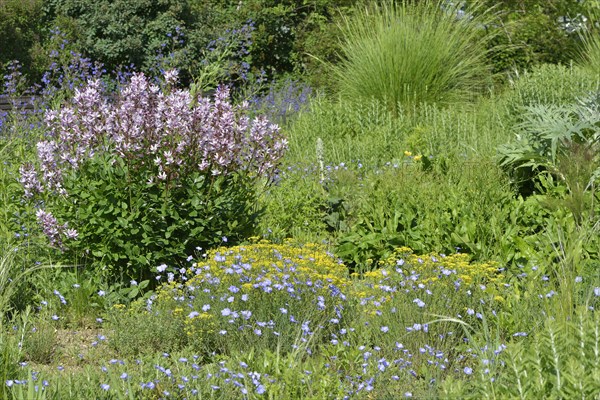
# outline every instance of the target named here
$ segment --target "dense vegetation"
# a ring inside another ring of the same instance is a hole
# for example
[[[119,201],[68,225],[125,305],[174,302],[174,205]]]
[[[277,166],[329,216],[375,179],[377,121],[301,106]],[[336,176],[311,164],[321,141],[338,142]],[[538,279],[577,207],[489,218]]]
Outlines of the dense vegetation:
[[[597,30],[598,3],[593,1],[401,1],[326,0],[170,1],[0,0],[1,103],[12,105],[0,118],[0,399],[127,398],[515,398],[594,398],[600,395],[600,318],[600,231],[598,183],[600,176],[600,41]]]

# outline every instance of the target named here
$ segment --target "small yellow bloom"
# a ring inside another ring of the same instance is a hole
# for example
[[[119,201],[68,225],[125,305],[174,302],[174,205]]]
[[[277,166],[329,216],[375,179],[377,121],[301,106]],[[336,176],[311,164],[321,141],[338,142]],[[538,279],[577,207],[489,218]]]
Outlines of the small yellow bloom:
[[[409,157],[413,154],[409,151],[404,151],[404,155],[408,157]]]
[[[422,155],[415,155],[413,159],[418,162],[419,161],[422,159]]]

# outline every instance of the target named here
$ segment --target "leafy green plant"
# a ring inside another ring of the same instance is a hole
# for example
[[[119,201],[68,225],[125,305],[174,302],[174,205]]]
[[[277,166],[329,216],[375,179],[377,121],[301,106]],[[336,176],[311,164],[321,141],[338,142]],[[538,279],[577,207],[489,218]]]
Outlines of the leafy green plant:
[[[596,152],[598,147],[600,120],[598,94],[573,105],[562,106],[556,105],[537,105],[528,107],[523,116],[524,120],[518,127],[517,140],[499,148],[501,166],[505,168],[525,194],[531,194],[534,179],[541,173],[547,173],[568,186],[568,190],[584,191],[594,183],[598,173],[595,171],[597,167]],[[581,179],[588,180],[581,186]]]
[[[259,219],[258,232],[271,241],[280,242],[287,238],[291,237],[303,242],[317,242],[326,235],[326,225],[323,220],[325,214],[324,209],[326,205],[326,195],[320,182],[319,177],[312,167],[304,167],[300,166],[290,166],[281,171],[277,181],[260,197],[259,202],[264,211]]]
[[[423,161],[417,161],[411,156],[405,156],[406,159],[379,171],[368,171],[356,177],[355,183],[342,187],[331,186],[332,195],[345,203],[342,217],[345,228],[335,233],[338,255],[352,267],[361,270],[375,267],[378,261],[392,253],[395,247],[406,246],[418,252],[434,250],[449,253],[455,252],[457,247],[479,259],[488,259],[501,254],[496,244],[506,233],[505,222],[507,207],[511,204],[512,196],[506,181],[498,169],[471,168],[466,173],[469,163],[454,160],[447,171],[423,169]]]
[[[46,121],[52,134],[38,145],[39,170],[33,162],[22,165],[21,172],[25,198],[34,201],[44,199],[44,209],[38,209],[36,215],[51,247],[63,252],[66,262],[91,262],[94,269],[111,283],[149,279],[153,268],[165,263],[173,270],[185,264],[185,259],[201,248],[207,248],[225,241],[238,242],[252,234],[257,213],[256,197],[259,190],[268,184],[287,146],[278,126],[269,123],[263,115],[249,119],[243,106],[233,106],[229,100],[229,89],[219,88],[214,99],[192,97],[189,91],[165,87],[161,90],[150,83],[144,75],[136,74],[113,104],[102,98],[99,81],[92,81],[59,111],[48,111]],[[177,73],[169,70],[164,77],[170,86],[176,82]],[[43,186],[38,175],[43,176]]]
[[[580,98],[586,96],[593,91],[598,90],[600,83],[598,76],[590,73],[575,65],[570,66],[547,64],[542,64],[520,74],[496,99],[496,106],[502,116],[502,120],[509,128],[514,124],[522,122],[523,109],[527,107],[541,105],[562,106],[575,103]]]
[[[86,55],[96,61],[102,62],[108,70],[112,70],[119,66],[134,64],[139,68],[147,64],[154,65],[158,50],[167,38],[167,34],[174,34],[177,27],[183,26],[191,16],[187,2],[169,1],[156,2],[138,1],[132,2],[114,1],[97,2],[73,0],[51,2],[46,8],[48,19],[55,18],[55,23],[60,22],[64,26],[71,25],[73,30],[77,33],[74,37],[79,48],[85,51]]]
[[[570,0],[557,0],[550,2],[542,0],[527,0],[519,1],[503,0],[499,1],[493,0],[467,0],[468,4],[482,4],[494,8],[494,21],[486,27],[494,37],[491,42],[493,46],[488,56],[494,67],[495,72],[503,72],[509,74],[518,74],[531,69],[542,63],[567,65],[576,54],[580,44],[579,32],[593,26],[590,20],[590,10],[594,8],[593,2],[581,2]]]
[[[0,3],[0,46],[3,50],[0,56],[0,72],[6,63],[13,60],[18,60],[25,68],[26,72],[31,72],[32,50],[36,44],[39,44],[43,26],[42,21],[42,1],[30,1],[24,2],[13,0],[7,0]]]
[[[222,243],[224,236],[233,243],[253,235],[253,222],[256,218],[255,208],[255,187],[251,185],[249,177],[243,173],[208,178],[202,174],[193,174],[180,181],[181,186],[168,189],[161,185],[148,185],[147,179],[131,181],[133,175],[124,164],[118,169],[113,169],[102,160],[98,163],[90,162],[80,175],[80,179],[72,181],[72,185],[66,186],[72,200],[65,208],[56,210],[56,217],[67,220],[75,217],[80,227],[78,239],[70,247],[71,254],[89,256],[96,260],[95,267],[122,283],[131,279],[144,280],[150,278],[150,268],[166,263],[172,267],[181,266],[187,257],[198,251],[197,246],[206,248]]]
[[[598,352],[600,341],[598,316],[590,310],[580,309],[572,320],[546,318],[543,327],[534,335],[509,344],[501,359],[506,364],[501,369],[497,364],[496,375],[484,375],[461,394],[473,398],[479,398],[484,394],[494,394],[492,398],[518,398],[522,399],[535,398],[551,398],[594,397],[600,389],[600,370]]]
[[[486,63],[486,42],[489,38],[480,32],[479,25],[485,22],[482,16],[457,18],[458,8],[439,1],[422,1],[415,4],[407,1],[399,2],[386,1],[381,5],[371,7],[346,19],[343,26],[342,62],[332,68],[338,82],[340,92],[349,99],[360,100],[375,99],[383,104],[391,111],[396,113],[399,105],[406,112],[423,103],[437,103],[446,104],[456,101],[469,101],[489,84],[491,76]]]

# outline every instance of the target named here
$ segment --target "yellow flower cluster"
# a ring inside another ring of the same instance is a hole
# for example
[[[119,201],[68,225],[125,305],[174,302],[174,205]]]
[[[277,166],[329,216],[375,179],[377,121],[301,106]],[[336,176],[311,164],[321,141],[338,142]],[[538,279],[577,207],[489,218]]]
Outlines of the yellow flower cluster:
[[[224,281],[229,281],[236,276],[228,274],[228,270],[234,261],[237,265],[246,265],[250,266],[243,273],[252,278],[255,283],[268,279],[273,280],[280,280],[283,274],[289,273],[288,268],[293,265],[295,277],[304,280],[320,281],[335,285],[341,288],[349,284],[347,269],[344,264],[339,262],[321,245],[312,243],[301,245],[296,245],[289,241],[283,244],[274,244],[266,241],[262,241],[257,243],[245,246],[237,246],[229,248],[223,247],[209,251],[204,262],[197,263],[194,267],[203,270],[205,274],[200,274],[190,280],[187,285],[194,285],[195,281],[204,277],[207,273]]]
[[[503,277],[499,270],[499,265],[495,262],[471,262],[469,254],[459,253],[446,256],[435,253],[420,256],[413,253],[411,249],[404,247],[397,249],[392,255],[385,260],[380,261],[378,269],[365,273],[366,281],[377,282],[383,280],[398,268],[402,269],[405,275],[414,274],[419,275],[419,282],[435,282],[448,275],[453,280],[459,279],[466,286],[476,283],[498,283],[502,281]]]
[[[189,318],[184,318],[184,323],[186,335],[190,337],[199,337],[201,338],[211,334],[215,334],[216,326],[215,319],[214,315],[207,312],[202,312],[196,316]]]
[[[173,282],[163,284],[156,292],[155,304],[173,307],[172,317],[183,321],[187,335],[195,340],[205,340],[212,335],[218,335],[221,305],[202,309],[203,304],[215,301],[207,298],[218,299],[226,293],[228,297],[235,293],[228,305],[232,308],[251,307],[262,301],[274,302],[282,301],[281,296],[289,296],[288,292],[274,289],[268,292],[262,289],[266,286],[275,288],[277,283],[295,284],[299,283],[304,287],[314,291],[315,298],[319,295],[332,299],[330,285],[334,285],[342,292],[351,284],[346,267],[332,255],[328,254],[324,246],[316,244],[297,245],[291,242],[277,244],[261,241],[247,245],[217,248],[208,252],[204,260],[196,263],[188,272],[189,279],[183,283]],[[175,298],[188,305],[194,302],[194,307],[181,308]],[[241,300],[243,295],[248,295],[249,302]],[[341,300],[327,301],[330,306]],[[210,294],[203,297],[203,290],[208,290]],[[301,296],[307,301],[312,296]],[[198,301],[192,300],[191,293]],[[289,300],[283,299],[282,305]],[[236,288],[233,293],[230,288]]]

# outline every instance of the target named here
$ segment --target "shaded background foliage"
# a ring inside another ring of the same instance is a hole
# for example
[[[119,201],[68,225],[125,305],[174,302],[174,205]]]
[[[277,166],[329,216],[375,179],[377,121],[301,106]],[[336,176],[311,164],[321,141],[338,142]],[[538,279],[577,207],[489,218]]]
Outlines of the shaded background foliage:
[[[35,82],[50,62],[45,54],[52,48],[52,29],[58,28],[67,35],[71,49],[105,65],[109,72],[118,66],[133,65],[138,70],[151,71],[162,56],[175,55],[189,80],[197,70],[197,62],[203,58],[211,41],[252,21],[253,29],[250,50],[244,59],[258,75],[262,70],[269,77],[282,74],[308,75],[310,82],[322,87],[328,84],[324,62],[338,62],[341,31],[338,26],[342,15],[348,16],[368,3],[363,0],[268,0],[226,1],[170,0],[151,1],[31,0],[24,1],[2,0],[0,6],[0,65],[16,58],[24,66],[23,71]],[[495,17],[494,22],[484,27],[485,32],[494,34],[489,57],[495,72],[520,72],[540,63],[568,63],[576,55],[580,42],[580,26],[593,27],[595,1],[560,0],[554,1],[533,0],[471,1],[463,2],[465,12],[471,12],[473,5],[480,4],[484,6],[472,12],[479,13],[491,7]]]
[[[320,68],[320,64],[309,53],[324,59],[332,59],[335,45],[333,20],[357,2],[356,0],[323,0],[311,1],[297,0],[275,1],[268,0],[232,1],[175,1],[171,0],[151,1],[145,0],[123,1],[55,0],[46,1],[34,0],[23,2],[9,0],[0,2],[0,64],[15,59],[23,64],[32,81],[36,80],[48,63],[42,55],[51,45],[52,29],[57,28],[67,36],[73,50],[104,64],[109,72],[120,66],[134,65],[137,70],[149,71],[156,66],[157,56],[175,53],[184,60],[177,66],[183,69],[190,67],[190,61],[203,58],[203,52],[213,40],[252,21],[254,29],[248,62],[256,72],[264,71],[269,76],[284,73],[304,73],[307,69]],[[190,76],[195,71],[186,71]]]

